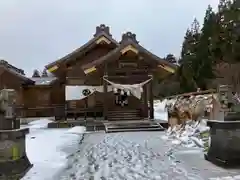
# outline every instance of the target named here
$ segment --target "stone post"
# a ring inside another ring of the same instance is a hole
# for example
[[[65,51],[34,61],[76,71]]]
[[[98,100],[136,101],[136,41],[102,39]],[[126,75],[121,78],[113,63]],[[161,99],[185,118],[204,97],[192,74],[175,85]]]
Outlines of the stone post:
[[[16,118],[15,108],[16,96],[16,92],[11,89],[4,89],[0,91],[0,178],[7,179],[20,179],[27,171],[32,165],[30,163],[26,154],[25,136],[29,132],[29,128],[20,129],[20,125]]]
[[[219,112],[224,114],[224,121],[233,121],[240,120],[240,114],[239,105],[234,102],[233,94],[232,89],[232,87],[228,85],[220,85],[218,89],[219,96],[221,107]]]
[[[231,103],[230,99],[231,99],[232,90],[231,86],[227,85],[221,85],[218,87],[218,91],[220,103],[221,105],[220,112],[223,112],[224,114],[224,116],[228,114],[229,111],[230,113],[230,109],[229,104]]]

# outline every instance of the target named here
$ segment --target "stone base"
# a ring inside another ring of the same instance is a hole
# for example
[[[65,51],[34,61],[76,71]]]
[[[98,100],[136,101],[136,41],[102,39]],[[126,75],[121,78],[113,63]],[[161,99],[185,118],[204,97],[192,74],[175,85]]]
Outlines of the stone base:
[[[230,112],[224,117],[224,121],[239,121],[240,119],[240,112]]]
[[[207,154],[204,154],[204,156],[205,160],[206,160],[218,166],[220,166],[226,168],[240,167],[240,159],[232,159],[224,160],[220,158],[214,157]]]
[[[240,136],[240,121],[208,121],[207,123],[210,128],[210,137],[211,139],[207,155],[205,155],[205,158],[210,161],[217,165],[218,165],[226,167],[240,167],[240,146],[239,142]]]
[[[0,131],[0,180],[2,179],[5,180],[5,179],[9,180],[14,179],[14,180],[19,179],[24,176],[24,175],[32,166],[26,154],[25,138],[27,133],[29,133],[29,129],[27,128],[25,129],[1,130]]]
[[[10,161],[0,162],[0,180],[2,179],[6,179],[10,180],[12,179],[16,180],[17,179],[21,179],[28,171],[33,165],[30,162],[27,156],[25,156],[19,159],[14,161]]]

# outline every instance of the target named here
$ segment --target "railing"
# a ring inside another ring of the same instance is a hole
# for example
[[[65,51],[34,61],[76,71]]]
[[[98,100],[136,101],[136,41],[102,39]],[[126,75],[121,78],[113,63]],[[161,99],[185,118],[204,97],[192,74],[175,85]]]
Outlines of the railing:
[[[65,110],[63,105],[55,104],[51,105],[42,106],[34,107],[27,107],[23,105],[24,106],[17,106],[16,109],[16,113],[17,117],[21,118],[32,117],[53,117],[51,116],[57,117],[61,117],[65,116]]]

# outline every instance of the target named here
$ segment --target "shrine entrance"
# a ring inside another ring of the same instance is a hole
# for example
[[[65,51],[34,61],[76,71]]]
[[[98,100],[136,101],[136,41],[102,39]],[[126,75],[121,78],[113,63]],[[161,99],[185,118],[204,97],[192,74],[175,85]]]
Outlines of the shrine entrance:
[[[125,91],[120,89],[114,89],[115,101],[115,105],[118,106],[124,107],[128,106],[129,100],[128,102],[128,98],[130,94],[130,93],[129,91]]]
[[[103,111],[105,120],[111,120],[115,119],[122,120],[131,120],[133,119],[138,120],[142,118],[153,118],[153,104],[152,91],[152,75],[147,76],[145,75],[143,76],[135,76],[130,81],[128,76],[120,77],[122,76],[103,76],[103,90],[104,90],[103,94],[105,97],[104,103],[104,107]],[[108,84],[112,86],[112,93],[107,92],[107,88]],[[149,101],[150,107],[148,104]]]

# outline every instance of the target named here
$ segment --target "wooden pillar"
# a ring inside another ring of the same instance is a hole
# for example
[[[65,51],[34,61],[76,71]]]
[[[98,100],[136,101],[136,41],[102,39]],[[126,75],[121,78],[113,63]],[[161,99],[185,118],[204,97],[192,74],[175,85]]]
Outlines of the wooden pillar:
[[[84,108],[85,106],[84,110],[85,108],[84,115],[84,120],[87,120],[88,108],[88,97],[87,97],[85,98],[84,99]]]
[[[103,81],[103,90],[104,90],[103,94],[104,98],[104,102],[102,103],[104,103],[103,114],[104,119],[106,120],[109,118],[107,117],[108,111],[107,96],[108,88],[107,90],[108,86],[108,84],[104,79]],[[107,78],[106,74],[104,77],[107,79]]]
[[[145,118],[148,118],[148,102],[147,89],[147,85],[148,87],[147,83],[145,86],[144,84],[143,91],[143,104],[144,102],[143,107],[143,114]]]
[[[148,90],[149,88],[149,93],[147,94],[149,94],[150,108],[150,119],[154,119],[154,112],[153,97],[153,81],[152,79],[149,83],[149,87]]]
[[[19,104],[18,109],[19,107],[18,112],[20,114],[17,114],[21,116],[19,117],[25,117],[25,103],[24,90],[22,86],[20,86],[19,93],[20,98],[19,102],[18,106]]]

